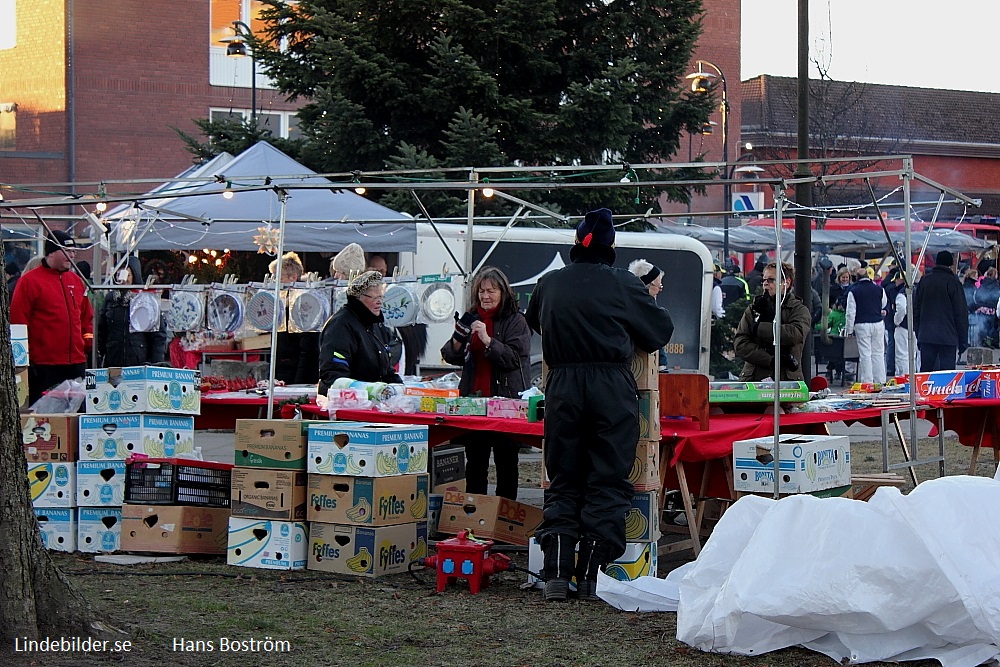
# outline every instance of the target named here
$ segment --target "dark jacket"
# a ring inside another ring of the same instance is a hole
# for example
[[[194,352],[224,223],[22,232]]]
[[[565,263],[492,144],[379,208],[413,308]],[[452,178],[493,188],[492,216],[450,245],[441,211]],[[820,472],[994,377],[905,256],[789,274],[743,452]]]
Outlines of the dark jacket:
[[[319,348],[320,332],[278,332],[277,337],[277,344],[276,349],[277,357],[275,378],[289,384],[316,384],[319,377]]]
[[[530,330],[523,315],[515,311],[505,317],[494,319],[494,330],[490,346],[485,351],[485,357],[491,365],[491,396],[501,396],[513,398],[528,387],[530,364]],[[471,394],[475,371],[474,357],[469,351],[469,344],[456,351],[450,338],[441,349],[441,354],[446,363],[463,366],[459,391],[463,397]]]
[[[966,348],[968,337],[968,308],[962,283],[949,267],[934,266],[920,281],[919,286],[913,297],[913,322],[918,342],[947,346],[954,346],[962,350]]]
[[[393,345],[399,342],[394,333],[386,326],[382,315],[376,316],[359,300],[348,296],[347,304],[331,317],[324,327],[320,337],[319,393],[325,396],[335,380],[345,377],[367,382],[402,383],[401,378],[393,368],[391,359]]]
[[[740,374],[740,381],[759,381],[773,376],[774,342],[772,322],[763,322],[755,327],[755,316],[749,306],[744,312],[735,334],[734,347],[736,356],[744,360],[744,366]],[[781,380],[805,380],[802,368],[802,351],[805,340],[811,329],[811,315],[808,309],[795,294],[787,294],[782,305],[781,316],[781,334],[782,350],[788,352],[801,364],[797,370],[791,371],[786,363],[782,363]]]
[[[151,332],[130,332],[130,308],[137,291],[116,290],[108,293],[103,302],[98,322],[97,343],[101,367],[111,367],[132,366],[164,362],[168,337],[164,320],[161,316],[159,330]],[[143,284],[138,258],[129,258],[128,267],[132,273],[132,283],[138,285]]]

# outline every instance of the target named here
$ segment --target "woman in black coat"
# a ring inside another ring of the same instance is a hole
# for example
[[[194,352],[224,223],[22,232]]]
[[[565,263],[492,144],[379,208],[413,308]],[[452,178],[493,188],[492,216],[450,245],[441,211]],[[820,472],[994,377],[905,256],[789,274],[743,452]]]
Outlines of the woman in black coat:
[[[114,290],[109,292],[103,303],[98,323],[97,343],[101,367],[117,367],[156,364],[164,361],[167,341],[166,325],[162,318],[158,330],[150,332],[130,332],[130,309],[133,298],[140,292],[136,290]],[[115,277],[116,284],[141,286],[142,282],[141,271],[138,258],[130,257],[127,268],[121,269]]]
[[[461,395],[498,396],[514,398],[528,386],[530,330],[524,317],[518,310],[516,297],[505,275],[495,267],[484,267],[474,276],[470,289],[470,309],[456,321],[455,332],[440,351],[446,362],[463,367],[459,389]],[[518,488],[518,457],[520,445],[502,434],[484,431],[462,438],[466,451],[466,491],[475,494],[486,494],[490,454],[492,450],[497,474],[496,495],[515,500]]]

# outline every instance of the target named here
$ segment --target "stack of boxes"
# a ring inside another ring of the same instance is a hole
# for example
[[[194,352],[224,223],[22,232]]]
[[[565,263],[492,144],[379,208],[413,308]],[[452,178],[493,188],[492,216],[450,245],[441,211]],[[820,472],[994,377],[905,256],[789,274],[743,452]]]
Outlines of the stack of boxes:
[[[410,563],[427,555],[427,518],[429,489],[427,470],[429,452],[427,427],[346,422],[329,422],[308,425],[307,447],[308,489],[306,514],[309,522],[309,549],[306,568],[352,575],[372,577],[406,571]]]
[[[26,459],[31,502],[39,524],[44,545],[47,549],[71,552],[76,550],[78,524],[76,484],[76,467],[78,416],[62,414],[45,415],[41,414],[21,416],[22,437]]]
[[[15,376],[17,401],[19,409],[27,408],[28,392],[28,376],[29,354],[27,325],[10,324],[10,335]]]

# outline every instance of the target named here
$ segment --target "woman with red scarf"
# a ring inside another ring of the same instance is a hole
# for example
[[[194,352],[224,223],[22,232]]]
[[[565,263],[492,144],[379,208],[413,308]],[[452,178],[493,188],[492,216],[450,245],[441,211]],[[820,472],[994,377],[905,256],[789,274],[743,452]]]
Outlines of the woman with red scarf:
[[[463,368],[459,389],[462,396],[498,396],[514,398],[528,386],[530,331],[524,316],[518,311],[517,299],[504,273],[495,267],[484,267],[474,277],[471,286],[471,308],[460,318],[456,317],[455,333],[442,349],[441,354],[445,361]],[[461,438],[466,450],[466,489],[467,493],[482,494],[487,493],[487,480],[490,455],[492,451],[497,473],[496,495],[515,500],[518,488],[518,456],[520,445],[502,434],[485,431]]]

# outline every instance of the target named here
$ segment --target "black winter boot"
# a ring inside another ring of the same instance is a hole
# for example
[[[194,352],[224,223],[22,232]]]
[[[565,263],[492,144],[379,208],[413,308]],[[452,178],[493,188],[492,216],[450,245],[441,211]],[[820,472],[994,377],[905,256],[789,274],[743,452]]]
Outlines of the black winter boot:
[[[597,573],[611,561],[609,548],[605,543],[585,538],[580,541],[579,552],[575,572],[577,587],[577,595],[580,600],[598,600],[599,598],[596,593],[597,583]]]
[[[546,579],[543,592],[545,601],[565,601],[568,595],[570,579],[573,575],[575,553],[576,549],[576,539],[568,535],[562,534],[549,534],[542,538],[541,543],[544,558],[543,563],[543,575]]]

